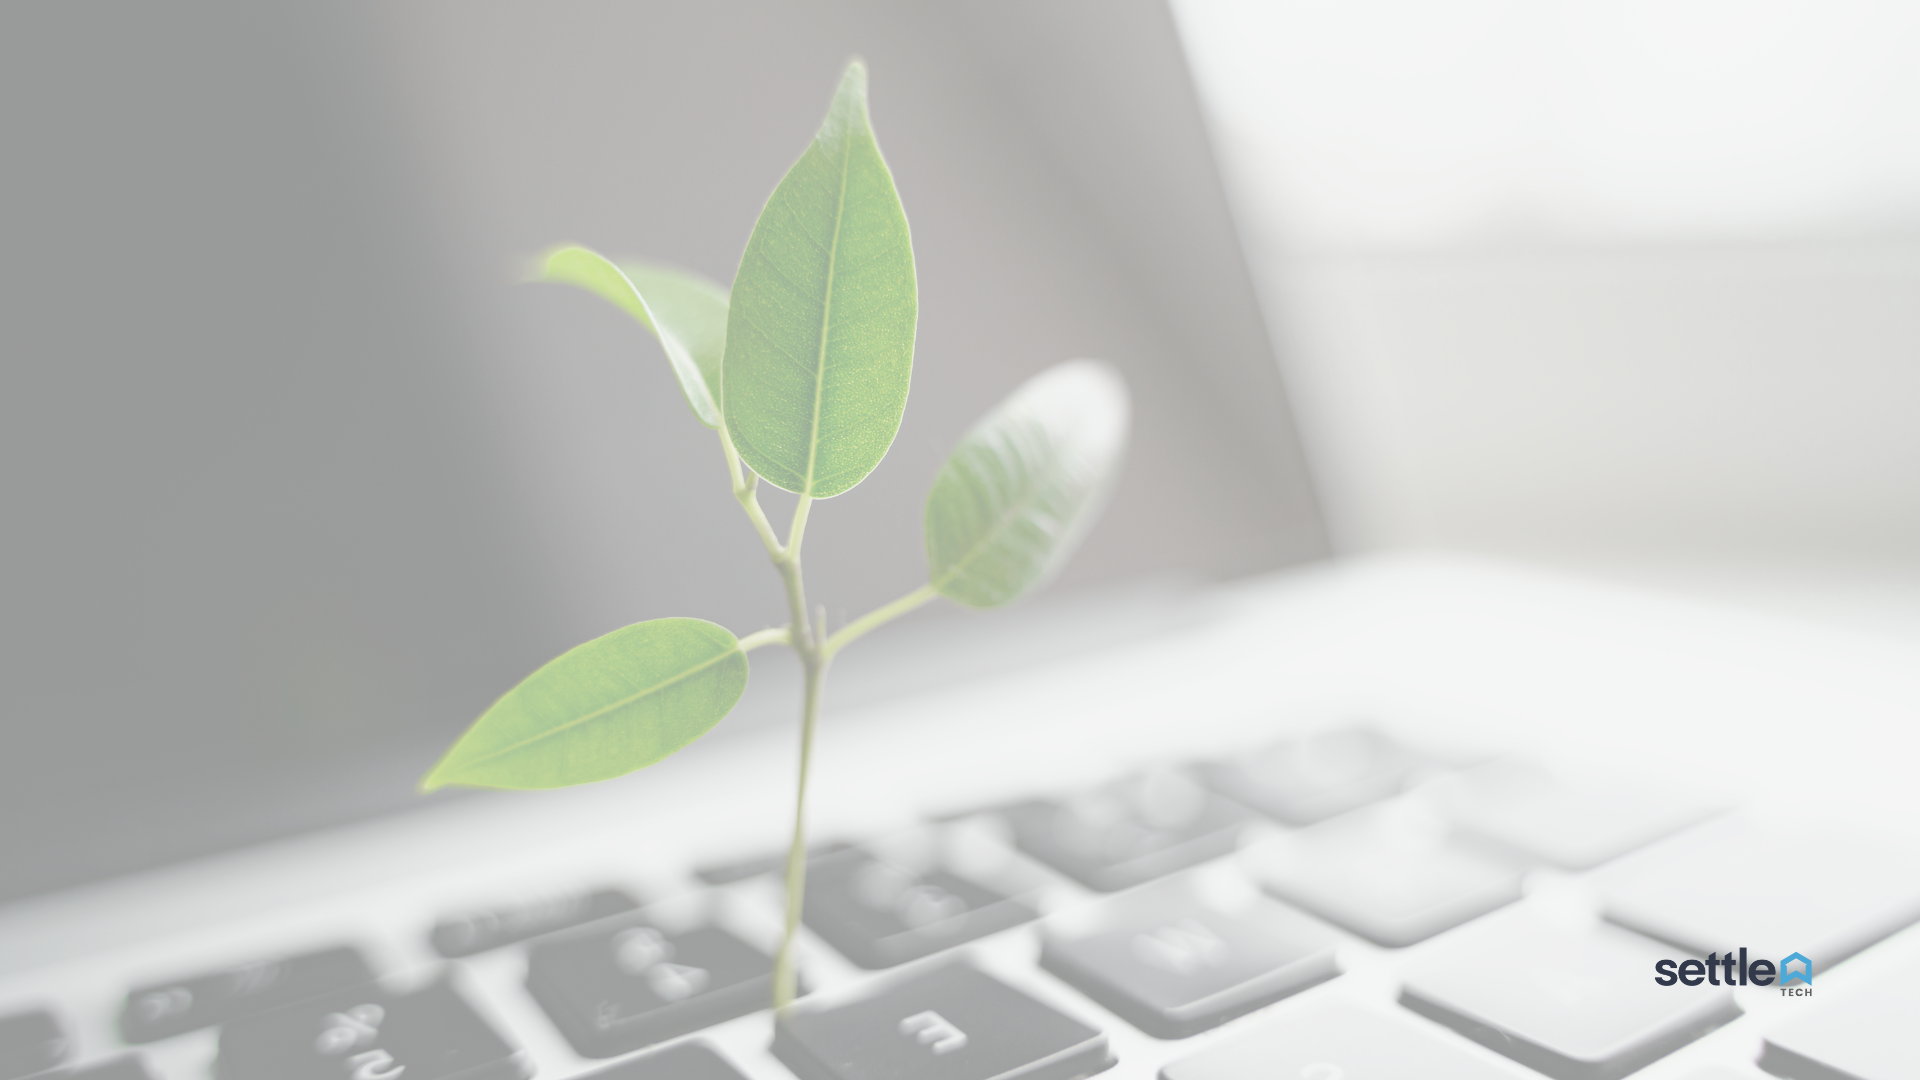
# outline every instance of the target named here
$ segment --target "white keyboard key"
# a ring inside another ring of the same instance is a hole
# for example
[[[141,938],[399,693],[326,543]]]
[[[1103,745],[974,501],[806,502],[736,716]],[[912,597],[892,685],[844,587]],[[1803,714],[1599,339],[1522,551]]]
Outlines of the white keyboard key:
[[[1745,947],[1753,957],[1778,961],[1795,952],[1810,958],[1817,972],[1829,967],[1920,918],[1920,852],[1910,842],[1882,840],[1835,831],[1807,837],[1771,837],[1736,817],[1707,822],[1627,857],[1601,871],[1598,878],[1609,920],[1699,955]]]
[[[1346,727],[1319,732],[1266,747],[1228,760],[1199,766],[1201,780],[1226,796],[1282,821],[1297,825],[1311,824],[1398,793],[1406,787],[1423,763],[1422,759],[1382,733],[1366,727]]]
[[[1246,850],[1241,865],[1269,892],[1379,944],[1392,947],[1408,946],[1510,903],[1520,896],[1521,870],[1503,860],[1460,846],[1420,829],[1404,827],[1397,815],[1371,812],[1330,821]]]
[[[1817,1005],[1805,1000],[1805,1014],[1790,1018],[1767,1031],[1759,1065],[1766,1071],[1791,1080],[1915,1080],[1920,1077],[1920,1062],[1912,1035],[1914,1018],[1920,1015],[1920,986],[1909,971],[1900,971],[1863,985],[1849,987],[1844,997]]]
[[[1509,1074],[1492,1064],[1479,1060],[1472,1051],[1393,1017],[1380,1016],[1345,1003],[1328,1003],[1303,1012],[1295,1012],[1201,1053],[1172,1062],[1161,1070],[1160,1080],[1456,1080],[1508,1080]]]
[[[1454,827],[1467,836],[1533,860],[1572,870],[1593,868],[1704,819],[1711,811],[1706,807],[1656,791],[1623,786],[1580,785],[1561,782],[1540,769],[1499,762],[1440,779],[1422,789]]]
[[[1483,926],[1420,957],[1405,978],[1400,1003],[1557,1080],[1611,1080],[1643,1067],[1739,1016],[1730,988],[1655,984],[1654,965],[1670,951],[1655,943],[1603,924],[1584,931],[1554,931],[1525,927],[1510,919],[1502,925]]]

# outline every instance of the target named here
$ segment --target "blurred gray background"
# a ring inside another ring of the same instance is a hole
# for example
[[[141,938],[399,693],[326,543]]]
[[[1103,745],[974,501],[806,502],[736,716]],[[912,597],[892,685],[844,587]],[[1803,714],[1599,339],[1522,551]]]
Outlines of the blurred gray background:
[[[914,388],[893,453],[862,487],[815,509],[807,541],[810,590],[839,622],[921,584],[920,501],[941,460],[970,421],[1037,369],[1077,355],[1113,360],[1132,383],[1137,410],[1131,460],[1108,513],[1055,589],[1121,636],[1177,618],[1187,586],[1324,556],[1326,543],[1257,301],[1238,246],[1169,11],[1151,0],[1031,4],[498,2],[122,4],[14,2],[0,10],[0,134],[6,148],[0,212],[0,435],[8,505],[0,649],[0,899],[419,802],[413,782],[476,713],[535,666],[575,643],[641,618],[697,614],[745,632],[785,620],[776,579],[728,491],[714,437],[689,417],[656,346],[629,320],[586,294],[516,283],[538,251],[561,240],[679,263],[727,281],[762,202],[814,132],[845,60],[863,54],[872,71],[874,121],[914,228],[922,304]],[[1000,621],[931,610],[865,661],[850,652],[833,689],[840,700],[1099,643],[1061,640],[1042,602]],[[733,726],[788,716],[782,663],[769,652]]]

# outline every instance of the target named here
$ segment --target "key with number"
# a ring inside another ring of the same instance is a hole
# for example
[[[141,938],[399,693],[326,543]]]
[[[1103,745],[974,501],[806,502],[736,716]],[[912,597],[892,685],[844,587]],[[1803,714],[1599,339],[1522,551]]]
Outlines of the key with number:
[[[1607,919],[1701,956],[1735,945],[1776,962],[1793,953],[1802,954],[1823,970],[1920,918],[1920,846],[1902,839],[1866,837],[1831,831],[1814,836],[1771,836],[1737,817],[1712,820],[1624,858],[1599,872]]]
[[[680,1043],[629,1059],[595,1072],[581,1076],[576,1080],[747,1080],[742,1074],[710,1047],[698,1041]]]
[[[771,994],[771,958],[723,928],[709,924],[673,932],[634,916],[539,942],[530,951],[527,982],[530,992],[577,1051],[587,1057],[607,1057],[639,1049],[767,1007]]]
[[[1573,784],[1557,780],[1540,769],[1500,762],[1441,779],[1421,790],[1439,806],[1442,813],[1461,833],[1532,860],[1572,870],[1590,869],[1673,833],[1708,816],[1709,808],[1658,791],[1594,784]]]
[[[521,1080],[532,1075],[526,1056],[506,1041],[464,999],[446,978],[408,994],[394,994],[369,986],[242,1018],[222,1026],[215,1074],[222,1080],[401,1080]]]
[[[1401,792],[1425,764],[1424,759],[1382,733],[1367,727],[1348,727],[1319,732],[1265,748],[1230,761],[1206,764],[1198,769],[1201,780],[1223,794],[1283,822],[1305,826]]]
[[[1107,892],[1121,890],[1232,852],[1237,845],[1240,831],[1255,818],[1249,810],[1204,788],[1180,772],[1158,771],[1111,784],[1071,799],[1024,802],[1001,810],[1021,850],[1090,888]]]
[[[890,967],[1032,920],[1037,913],[1029,906],[941,868],[916,872],[857,848],[809,860],[804,919],[807,925],[854,963],[869,970]]]
[[[803,1002],[777,1021],[772,1051],[801,1080],[1077,1080],[1113,1065],[1105,1036],[1092,1026],[1070,1017],[966,964],[955,962],[916,972],[910,976],[869,988],[858,996],[830,1002]]]
[[[1396,815],[1366,811],[1302,830],[1246,851],[1243,863],[1249,874],[1275,895],[1381,945],[1397,947],[1413,944],[1512,902],[1520,896],[1521,870],[1505,861],[1445,841],[1426,831],[1406,826]]]
[[[33,1010],[0,1017],[0,1080],[11,1080],[52,1068],[64,1060],[70,1048],[70,1040],[53,1014],[44,1010]]]
[[[123,1040],[137,1044],[165,1038],[372,981],[376,977],[360,951],[344,946],[279,958],[271,958],[135,989],[128,994],[118,1021]]]
[[[1149,891],[1105,901],[1105,909],[1079,915],[1083,926],[1065,930],[1049,925],[1043,937],[1042,966],[1151,1036],[1177,1038],[1193,1035],[1337,975],[1331,936],[1305,918],[1264,900],[1243,912],[1227,913],[1201,903],[1184,889],[1149,887]]]
[[[1728,987],[1659,986],[1654,980],[1655,965],[1670,950],[1604,924],[1580,931],[1538,929],[1519,926],[1510,918],[1504,926],[1486,926],[1423,955],[1404,980],[1400,1003],[1556,1080],[1610,1080],[1634,1072],[1740,1015]]]
[[[430,943],[441,956],[451,958],[464,957],[637,909],[640,904],[623,890],[607,888],[584,893],[564,894],[511,905],[462,913],[440,920],[431,931]]]
[[[1915,1075],[1912,1029],[1914,1017],[1920,1014],[1920,990],[1909,971],[1900,970],[1848,988],[1845,997],[1794,1011],[1766,1034],[1758,1065],[1769,1073],[1794,1080],[1907,1080]]]
[[[1343,1003],[1328,1003],[1303,1012],[1293,1012],[1206,1051],[1168,1064],[1160,1073],[1160,1080],[1407,1080],[1509,1080],[1509,1073],[1476,1058],[1473,1053],[1406,1023]]]

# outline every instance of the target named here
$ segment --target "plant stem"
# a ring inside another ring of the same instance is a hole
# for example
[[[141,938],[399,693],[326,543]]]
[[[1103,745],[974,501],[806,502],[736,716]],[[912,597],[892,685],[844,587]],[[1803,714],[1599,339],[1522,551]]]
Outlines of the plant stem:
[[[773,978],[774,1008],[780,1012],[790,1006],[797,993],[796,937],[803,909],[806,873],[805,811],[813,738],[829,659],[803,654],[805,673],[799,772],[792,839],[785,870],[786,906],[784,932],[775,963]]]
[[[829,660],[842,648],[874,629],[935,599],[939,595],[931,584],[927,584],[851,622],[826,639],[822,648],[823,656]]]
[[[740,648],[745,653],[766,645],[775,644],[791,644],[791,637],[789,629],[784,627],[761,630],[738,639]]]

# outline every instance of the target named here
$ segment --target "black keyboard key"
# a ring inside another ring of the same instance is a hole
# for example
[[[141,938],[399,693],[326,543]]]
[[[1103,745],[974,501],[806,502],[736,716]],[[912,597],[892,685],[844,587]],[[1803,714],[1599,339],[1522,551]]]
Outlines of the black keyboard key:
[[[1244,912],[1231,915],[1200,904],[1183,890],[1156,889],[1106,902],[1105,910],[1079,915],[1085,924],[1068,933],[1049,925],[1043,939],[1042,966],[1151,1036],[1172,1039],[1196,1034],[1338,975],[1331,935],[1302,916],[1265,901]]]
[[[1404,825],[1395,815],[1368,810],[1293,833],[1247,851],[1245,869],[1273,894],[1383,946],[1408,946],[1510,903],[1520,897],[1521,873],[1518,867]]]
[[[537,942],[530,951],[527,988],[580,1055],[607,1058],[661,1042],[771,1006],[771,958],[719,926],[707,925],[671,932],[636,917]]]
[[[1401,1004],[1556,1080],[1612,1080],[1640,1069],[1739,1016],[1731,988],[1709,986],[1659,986],[1654,980],[1654,965],[1672,951],[1607,925],[1580,932],[1525,929],[1513,926],[1486,926],[1422,956],[1403,983]]]
[[[1071,799],[1031,801],[1002,809],[1019,849],[1092,889],[1109,892],[1128,888],[1234,851],[1242,828],[1255,819],[1245,808],[1206,789],[1178,771],[1158,771],[1108,785]]]
[[[222,1028],[214,1074],[221,1080],[401,1080],[523,1080],[533,1074],[526,1056],[506,1041],[464,999],[446,978],[409,994],[392,994],[372,985],[233,1021]]]
[[[748,1080],[741,1073],[710,1047],[698,1041],[689,1041],[638,1056],[580,1077],[576,1080]]]
[[[376,977],[360,951],[344,946],[291,956],[263,960],[135,989],[128,994],[119,1021],[121,1036],[128,1043],[139,1044],[173,1036],[255,1013],[371,982]]]
[[[1114,1062],[1103,1033],[963,963],[949,963],[870,988],[860,996],[833,1002],[803,1002],[777,1020],[772,1052],[801,1080],[1075,1080],[1109,1068]]]
[[[1173,1062],[1160,1071],[1160,1080],[1449,1080],[1509,1080],[1511,1073],[1475,1058],[1470,1052],[1413,1026],[1343,1003],[1329,1003],[1304,1013],[1297,1012],[1193,1056]]]
[[[440,920],[431,931],[430,943],[441,956],[456,959],[638,909],[639,903],[625,891],[608,888],[585,893],[563,894],[512,905],[462,913]]]
[[[34,1010],[0,1017],[0,1080],[10,1080],[52,1068],[64,1060],[70,1049],[70,1040],[55,1017],[45,1010]]]
[[[1323,731],[1262,749],[1226,762],[1210,763],[1199,768],[1201,780],[1218,791],[1281,821],[1304,826],[1386,798],[1406,788],[1426,764],[1425,760],[1380,732],[1363,726]]]
[[[781,852],[764,854],[749,858],[704,866],[694,871],[696,877],[705,884],[716,886],[727,885],[757,877],[783,874],[788,854]],[[813,845],[808,848],[810,861],[850,849],[852,845],[837,841]]]
[[[918,873],[857,848],[809,860],[804,919],[807,925],[852,962],[868,970],[890,967],[1032,920],[1037,914],[1031,907],[946,870],[933,869]]]

